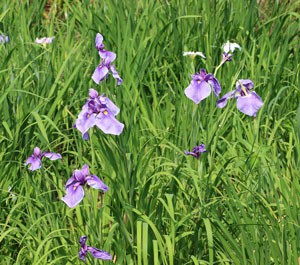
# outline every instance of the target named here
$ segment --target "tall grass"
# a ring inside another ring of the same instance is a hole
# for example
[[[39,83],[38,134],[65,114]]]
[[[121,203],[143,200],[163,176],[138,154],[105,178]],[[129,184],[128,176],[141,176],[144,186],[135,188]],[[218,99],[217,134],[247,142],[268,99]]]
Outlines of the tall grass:
[[[10,36],[10,43],[0,44],[0,144],[0,264],[78,264],[79,236],[88,235],[88,244],[110,252],[114,260],[102,262],[87,256],[87,264],[170,264],[297,264],[300,253],[300,188],[299,177],[300,127],[299,0],[284,4],[277,1],[217,1],[80,1],[11,1],[5,0],[0,3],[0,32]],[[229,39],[242,45],[242,51],[235,54],[233,61],[225,64],[216,75],[222,87],[222,95],[234,88],[236,80],[250,78],[255,84],[255,90],[265,102],[256,119],[238,112],[233,99],[223,110],[215,108],[215,97],[211,96],[197,105],[184,96],[184,90],[190,82],[190,75],[203,68],[212,73],[222,58],[220,46]],[[83,141],[79,132],[71,127],[87,98],[90,87],[107,94],[121,110],[117,118],[126,125],[124,132],[119,137],[107,135],[96,129],[92,132],[91,141]],[[74,209],[69,209],[60,199],[65,193],[64,185],[74,169],[82,167],[84,163],[89,164],[92,173],[99,176],[111,189],[104,195],[86,187],[84,201]],[[119,88],[111,77],[97,86],[90,77],[100,60],[93,42],[98,31],[103,35],[106,48],[117,53],[116,66],[124,82]],[[63,161],[43,161],[43,169],[31,172],[23,165],[35,146],[63,154]],[[182,151],[204,142],[208,151],[198,160],[185,156]],[[202,51],[208,59],[196,58],[193,62],[181,54],[187,50]],[[54,43],[45,47],[34,44],[35,37],[55,36]]]

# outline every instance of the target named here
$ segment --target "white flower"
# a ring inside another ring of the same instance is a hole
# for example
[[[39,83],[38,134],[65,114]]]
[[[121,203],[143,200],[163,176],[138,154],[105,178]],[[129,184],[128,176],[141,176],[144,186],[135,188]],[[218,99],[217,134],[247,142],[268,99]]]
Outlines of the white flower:
[[[198,55],[199,56],[205,59],[206,58],[204,54],[201,52],[195,52],[187,51],[189,52],[185,52],[184,51],[183,56],[191,56],[193,58]]]
[[[231,52],[233,53],[235,49],[237,49],[241,50],[241,46],[239,44],[235,43],[230,43],[228,40],[226,43],[222,45],[223,51],[226,53]]]
[[[52,37],[44,37],[40,39],[38,38],[36,38],[35,43],[40,44],[51,44],[53,41],[55,37],[54,36]]]

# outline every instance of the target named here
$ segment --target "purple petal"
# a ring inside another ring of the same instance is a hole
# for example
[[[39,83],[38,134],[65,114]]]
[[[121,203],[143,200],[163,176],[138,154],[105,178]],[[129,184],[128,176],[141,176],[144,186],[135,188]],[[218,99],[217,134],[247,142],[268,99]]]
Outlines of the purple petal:
[[[120,111],[120,110],[109,98],[104,95],[106,94],[103,94],[99,97],[101,104],[106,105],[106,106],[111,112],[115,117]]]
[[[94,175],[89,175],[91,176],[86,177],[87,184],[93,188],[96,189],[100,189],[104,191],[105,192],[107,192],[109,188],[108,187],[108,186],[103,183],[98,177]]]
[[[200,144],[199,146],[195,146],[193,149],[193,152],[197,154],[203,153],[206,152],[206,148],[204,144]]]
[[[185,155],[189,155],[193,156],[197,158],[199,157],[199,154],[198,154],[191,152],[185,150],[184,153]]]
[[[89,166],[86,164],[84,164],[81,170],[81,173],[86,177],[89,173]]]
[[[248,90],[249,90],[253,89],[254,85],[253,81],[249,79],[241,79],[237,81],[236,84],[236,88],[239,93],[242,91],[241,86],[242,85]]]
[[[77,182],[78,182],[83,185],[85,183],[85,179],[86,175],[82,174],[85,173],[81,170],[76,169],[75,171],[74,169],[73,175]]]
[[[84,191],[82,186],[77,184],[70,185],[67,189],[66,193],[67,193],[61,200],[65,202],[68,206],[68,207],[73,208],[80,203],[84,196]]]
[[[32,171],[36,170],[40,168],[41,168],[41,159],[38,157],[30,156],[32,157],[29,157],[26,161],[25,165],[31,164],[30,165],[29,169]]]
[[[100,57],[104,60],[104,64],[108,65],[115,60],[116,56],[117,55],[113,52],[104,50],[100,50],[99,53]]]
[[[230,92],[229,92],[222,97],[222,98],[217,101],[216,105],[218,108],[222,108],[226,106],[228,99],[234,97],[235,93],[235,90],[234,90]]]
[[[103,36],[99,33],[96,34],[95,43],[95,47],[99,50],[104,48],[103,40]]]
[[[81,236],[79,240],[80,245],[83,247],[86,245],[87,236],[83,235],[85,236]]]
[[[221,91],[221,88],[219,83],[217,79],[212,75],[211,74],[211,78],[207,81],[212,87],[215,95],[218,97]]]
[[[34,150],[33,155],[36,156],[41,156],[41,151],[39,147],[35,147]]]
[[[253,91],[254,92],[250,92],[247,96],[242,96],[238,97],[237,102],[237,108],[242,112],[247,115],[255,117],[259,109],[263,106],[263,102],[261,98]]]
[[[58,153],[53,153],[47,152],[42,155],[50,159],[51,160],[63,159],[62,158],[62,156]]]
[[[90,253],[91,253],[94,258],[105,260],[111,260],[112,258],[112,257],[109,253],[102,250],[98,249],[94,247],[89,247],[87,248]]]
[[[82,137],[84,140],[89,140],[89,136],[87,132],[83,134]]]
[[[89,129],[95,125],[96,121],[96,114],[90,114],[88,113],[83,110],[79,115],[79,116],[75,123],[76,127],[82,134],[83,138]]]
[[[123,81],[119,75],[115,67],[112,65],[110,68],[113,76],[117,81],[117,85],[121,85]]]
[[[78,182],[74,176],[72,175],[73,176],[69,178],[66,183],[65,186],[67,188],[72,184],[76,184],[74,183]]]
[[[120,135],[122,133],[124,126],[124,124],[120,123],[109,110],[104,110],[104,111],[98,114],[96,118],[96,126],[100,129],[106,134]]]
[[[85,257],[87,253],[88,252],[83,249],[81,249],[78,254],[79,259],[83,260],[84,261],[85,261]]]
[[[186,96],[192,100],[197,104],[199,104],[201,100],[205,99],[206,98],[210,95],[211,91],[211,88],[209,84],[205,81],[198,81],[192,80],[192,81],[185,91]]]
[[[108,69],[105,65],[101,64],[100,64],[95,70],[92,76],[92,78],[96,84],[99,84],[101,80],[102,81],[107,75],[109,70]]]
[[[89,97],[93,99],[97,98],[98,96],[98,92],[94,89],[91,88],[89,91]]]

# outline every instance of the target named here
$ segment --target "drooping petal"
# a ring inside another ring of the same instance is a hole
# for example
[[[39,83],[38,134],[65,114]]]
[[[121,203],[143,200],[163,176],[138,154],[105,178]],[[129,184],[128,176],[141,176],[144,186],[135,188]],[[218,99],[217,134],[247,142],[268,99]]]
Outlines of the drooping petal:
[[[206,80],[212,87],[215,95],[218,97],[221,91],[221,87],[218,81],[212,74],[208,74],[205,78],[205,82]]]
[[[201,100],[205,99],[206,98],[210,95],[211,91],[211,88],[209,84],[205,81],[198,81],[192,80],[192,81],[185,91],[185,95],[192,100],[197,104],[199,104]]]
[[[247,115],[255,117],[259,109],[263,106],[263,102],[261,98],[253,91],[246,96],[242,96],[238,97],[237,102],[237,108],[242,112]]]
[[[85,256],[87,255],[87,251],[86,251],[83,249],[81,249],[78,254],[79,259],[83,260],[84,262],[85,260]]]
[[[104,50],[100,50],[99,53],[100,57],[104,60],[104,64],[108,65],[112,63],[116,58],[116,54],[113,52]]]
[[[58,153],[56,153],[46,152],[42,155],[50,159],[51,160],[63,159],[62,158],[62,156]]]
[[[216,105],[218,108],[222,108],[226,106],[228,99],[234,97],[235,91],[234,89],[233,91],[229,92],[222,97],[222,98],[217,101]]]
[[[77,183],[72,185],[71,185],[67,188],[66,192],[67,194],[61,200],[65,202],[68,206],[68,207],[73,208],[80,203],[84,196],[84,190],[82,186]]]
[[[108,252],[98,249],[94,247],[89,247],[87,248],[90,253],[91,253],[94,258],[105,260],[111,260],[112,258],[112,257]]]
[[[96,189],[100,189],[104,191],[105,192],[107,192],[109,188],[108,187],[108,186],[103,183],[98,177],[94,175],[89,175],[91,176],[86,177],[87,184],[93,188]]]
[[[84,137],[88,130],[94,126],[96,122],[96,114],[92,113],[93,114],[85,113],[84,114],[84,115],[79,114],[80,118],[77,119],[75,124],[77,129],[82,133],[83,137]]]
[[[104,110],[104,111],[98,114],[96,118],[96,126],[100,129],[106,134],[120,135],[122,133],[124,126],[125,125],[120,122],[119,122],[109,110]]]
[[[203,53],[198,51],[199,52],[195,52],[190,51],[186,52],[183,52],[183,56],[191,56],[193,59],[195,56],[199,56],[205,59],[206,58],[204,54]]]
[[[196,158],[200,157],[198,156],[200,155],[193,152],[191,152],[184,150],[184,154],[186,155],[190,155],[195,157]]]
[[[103,40],[103,36],[99,33],[96,34],[95,43],[95,47],[99,50],[104,48]]]
[[[32,155],[32,156],[29,157],[26,161],[25,165],[31,164],[30,165],[29,169],[32,171],[36,170],[40,168],[41,168],[41,159],[38,157],[36,157]]]
[[[123,81],[119,75],[115,67],[114,66],[113,64],[110,68],[113,76],[117,81],[117,85],[121,85]]]
[[[109,71],[107,67],[107,66],[103,65],[105,64],[99,64],[101,65],[97,66],[92,76],[92,78],[96,84],[99,84],[100,82],[101,81],[106,77]]]

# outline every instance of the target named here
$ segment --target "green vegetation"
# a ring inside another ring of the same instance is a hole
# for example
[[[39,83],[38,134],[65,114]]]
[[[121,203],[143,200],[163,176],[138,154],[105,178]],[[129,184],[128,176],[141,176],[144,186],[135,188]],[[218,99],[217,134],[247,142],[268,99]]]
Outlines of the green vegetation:
[[[253,1],[198,0],[188,1],[67,0],[63,1],[27,0],[20,1],[2,0],[0,4],[0,33],[9,35],[11,41],[0,46],[0,264],[83,264],[78,258],[80,235],[88,235],[88,244],[107,251],[113,255],[113,261],[103,261],[87,256],[87,264],[122,264],[153,265],[206,264],[297,265],[300,254],[300,105],[299,2],[264,1],[260,5]],[[233,60],[221,67],[217,74],[222,88],[221,96],[234,88],[237,79],[251,79],[265,104],[255,119],[238,111],[234,99],[223,109],[215,108],[216,99],[212,94],[197,106],[183,94],[190,81],[190,75],[204,67],[211,74],[222,58],[221,45],[228,40],[239,43],[243,49],[235,53]],[[106,135],[97,129],[92,130],[91,141],[83,141],[80,132],[72,127],[76,118],[87,98],[89,88],[94,88],[110,97],[121,110],[117,118],[126,125],[121,136]],[[86,187],[84,200],[75,209],[69,209],[60,199],[65,193],[64,185],[75,169],[80,169],[84,163],[89,164],[91,173],[99,176],[111,189],[105,194]],[[93,44],[97,31],[104,35],[105,47],[117,53],[116,66],[124,82],[119,88],[111,77],[97,86],[90,77],[99,62],[99,56]],[[35,147],[63,154],[63,160],[44,160],[42,169],[32,172],[23,165]],[[202,142],[206,144],[207,151],[198,159],[183,154],[183,150],[189,150]],[[203,51],[207,60],[183,57],[183,51]],[[35,38],[55,36],[54,42],[46,47],[34,43]]]

